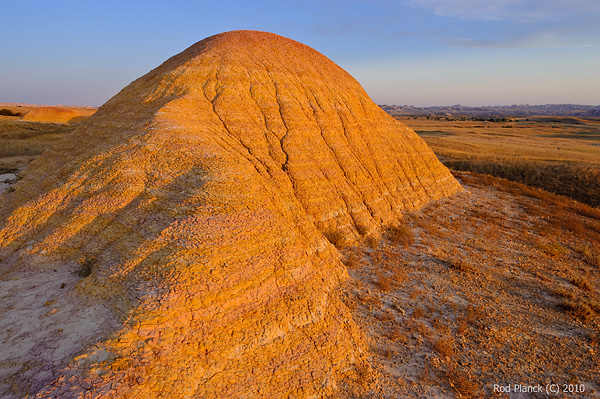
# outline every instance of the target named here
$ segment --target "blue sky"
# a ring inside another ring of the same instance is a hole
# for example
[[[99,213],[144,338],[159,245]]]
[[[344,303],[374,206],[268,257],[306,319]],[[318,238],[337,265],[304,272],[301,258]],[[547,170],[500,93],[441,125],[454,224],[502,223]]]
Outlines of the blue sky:
[[[600,0],[477,0],[265,1],[93,1],[0,1],[0,102],[18,102],[99,106],[129,83],[196,42],[216,33],[239,29],[253,29],[273,32],[307,44],[326,55],[355,77],[377,103],[419,105],[491,105],[565,103],[600,105]]]

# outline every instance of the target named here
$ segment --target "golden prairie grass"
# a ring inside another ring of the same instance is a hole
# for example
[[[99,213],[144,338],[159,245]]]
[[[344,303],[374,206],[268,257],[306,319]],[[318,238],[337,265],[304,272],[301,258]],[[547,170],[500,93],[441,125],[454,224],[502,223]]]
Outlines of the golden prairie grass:
[[[600,166],[556,164],[538,161],[517,161],[510,159],[499,159],[495,160],[485,159],[453,159],[445,162],[449,168],[461,171],[470,171],[494,176],[521,183],[575,199],[594,206],[600,206],[598,195],[600,191]],[[529,195],[535,197],[538,192],[531,190]]]
[[[600,120],[579,118],[552,118],[534,117],[529,119],[517,118],[510,123],[511,129],[503,128],[501,124],[475,121],[451,121],[420,118],[412,119],[398,117],[398,119],[410,126],[423,138],[444,164],[454,170],[475,172],[504,178],[572,198],[595,207],[600,206]],[[537,195],[534,190],[530,195]]]

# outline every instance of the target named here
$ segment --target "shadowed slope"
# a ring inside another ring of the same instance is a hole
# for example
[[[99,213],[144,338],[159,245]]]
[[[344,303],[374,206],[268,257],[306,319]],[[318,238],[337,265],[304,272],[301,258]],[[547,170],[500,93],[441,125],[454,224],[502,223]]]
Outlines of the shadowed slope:
[[[30,339],[37,342],[25,357],[5,359],[15,371],[7,380],[13,392],[67,395],[71,392],[125,397],[202,396],[282,396],[332,393],[339,378],[365,359],[363,345],[356,326],[331,289],[347,275],[336,250],[320,233],[338,231],[349,241],[397,220],[403,211],[461,189],[418,136],[374,105],[357,82],[323,55],[297,42],[268,33],[239,31],[214,36],[199,42],[122,90],[66,140],[30,164],[27,174],[1,206],[6,218],[0,226],[1,269],[7,278],[26,281],[34,274],[56,270],[66,283],[43,293],[46,303],[56,303],[56,310]],[[68,348],[56,341],[68,342],[74,331],[59,327],[88,309],[88,299],[104,307],[106,320],[92,333],[80,333],[77,343]],[[30,359],[38,359],[32,370],[44,370],[46,378],[32,378]],[[18,342],[13,335],[6,342]]]

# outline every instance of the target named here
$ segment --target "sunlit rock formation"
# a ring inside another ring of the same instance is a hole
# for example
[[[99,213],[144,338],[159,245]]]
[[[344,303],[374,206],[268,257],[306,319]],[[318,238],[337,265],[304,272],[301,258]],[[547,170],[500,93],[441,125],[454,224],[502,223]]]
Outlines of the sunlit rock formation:
[[[349,74],[318,52],[302,44],[267,32],[237,31],[214,36],[197,43],[123,89],[62,142],[35,160],[13,192],[0,199],[0,254],[3,291],[0,393],[11,398],[36,393],[43,397],[266,397],[326,395],[335,391],[338,380],[365,361],[365,346],[360,332],[333,290],[347,275],[337,251],[324,236],[335,233],[349,243],[397,222],[403,212],[461,189],[457,182],[416,134],[380,109]]]

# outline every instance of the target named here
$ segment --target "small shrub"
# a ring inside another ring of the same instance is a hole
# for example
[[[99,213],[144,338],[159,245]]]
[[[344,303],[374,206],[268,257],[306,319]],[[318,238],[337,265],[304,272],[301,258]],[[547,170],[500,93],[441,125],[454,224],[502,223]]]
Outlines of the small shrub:
[[[449,262],[451,268],[461,272],[473,272],[476,270],[475,269],[472,265],[461,259],[450,259]]]
[[[396,320],[390,310],[386,310],[384,309],[377,317],[379,321],[386,324],[392,325],[394,324]]]
[[[360,261],[356,253],[352,252],[351,253],[347,255],[344,261],[345,266],[350,269],[354,269],[358,267]]]
[[[392,325],[389,330],[384,333],[384,336],[391,341],[396,343],[403,344],[407,344],[409,341],[409,337],[401,331],[401,330],[398,326]]]
[[[575,316],[584,320],[588,320],[592,317],[594,312],[586,302],[579,300],[565,300],[562,305],[564,309],[571,312]]]
[[[392,286],[390,277],[384,274],[383,274],[378,277],[378,278],[376,282],[377,287],[383,292],[388,292],[392,290]]]
[[[451,358],[454,353],[453,343],[454,344],[452,337],[443,337],[439,339],[434,343],[434,348],[441,356]]]
[[[465,335],[467,334],[469,325],[466,319],[464,318],[463,318],[458,322],[457,333],[461,335]]]
[[[588,280],[587,278],[579,276],[573,276],[568,280],[576,286],[584,290],[591,291],[592,291],[593,288],[591,284]]]
[[[81,277],[84,278],[88,277],[92,272],[93,268],[96,263],[96,258],[92,256],[93,257],[86,257],[81,259],[80,262],[80,267],[77,271],[76,274]]]
[[[422,307],[418,307],[414,309],[413,313],[413,317],[416,318],[420,318],[424,315],[424,311]]]
[[[411,229],[403,224],[395,226],[391,226],[386,229],[386,234],[389,239],[393,245],[402,245],[406,248],[414,243],[414,235]]]
[[[407,273],[405,269],[397,265],[396,267],[392,269],[392,280],[398,285],[405,281],[407,277]]]
[[[557,257],[566,253],[566,249],[561,245],[558,243],[541,243],[543,244],[538,244],[538,246],[541,250],[547,254],[552,257]]]
[[[446,322],[440,318],[436,318],[433,322],[432,324],[434,329],[441,333],[448,334],[452,333],[450,328]]]
[[[370,235],[366,237],[366,243],[370,248],[377,249],[379,246],[381,241],[380,237],[378,237],[375,235]]]

